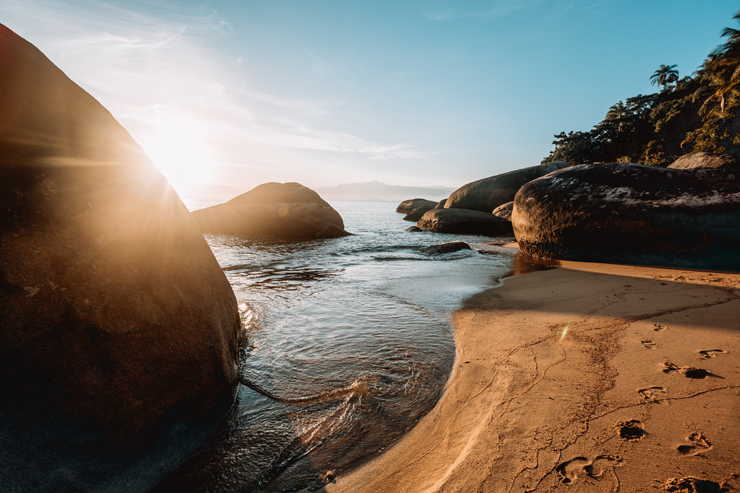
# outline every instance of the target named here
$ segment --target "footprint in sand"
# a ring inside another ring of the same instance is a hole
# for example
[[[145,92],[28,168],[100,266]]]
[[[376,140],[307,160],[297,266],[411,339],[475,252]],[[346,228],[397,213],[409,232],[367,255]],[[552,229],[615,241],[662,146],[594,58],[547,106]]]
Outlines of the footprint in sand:
[[[680,445],[676,448],[681,455],[692,456],[700,454],[712,448],[710,442],[699,432],[694,432],[686,438],[691,443],[688,445]]]
[[[665,387],[655,386],[643,389],[639,389],[638,392],[645,400],[652,402],[656,402],[660,403],[664,402],[664,398],[667,394]]]
[[[627,421],[620,421],[615,423],[614,426],[621,438],[627,441],[636,441],[641,439],[647,434],[644,429],[641,421],[637,420],[631,420]]]
[[[713,481],[709,480],[692,477],[685,477],[683,478],[672,478],[667,480],[663,485],[663,489],[668,492],[678,492],[676,493],[687,492],[714,493],[726,493],[730,491],[724,484],[719,484]]]
[[[665,373],[670,373],[678,371],[688,378],[695,379],[704,379],[709,376],[719,378],[723,377],[713,374],[706,370],[701,368],[693,367],[680,367],[671,362],[665,361],[662,371]]]
[[[572,483],[580,477],[587,476],[597,479],[601,477],[608,470],[613,469],[608,465],[617,466],[622,464],[622,460],[618,456],[604,455],[599,455],[591,461],[585,457],[578,457],[562,463],[556,466],[556,472],[561,483],[568,484]]]
[[[717,349],[713,349],[711,350],[706,350],[698,351],[701,355],[700,359],[707,359],[712,358],[718,355],[719,354],[726,354],[727,352],[723,350]]]
[[[658,344],[653,341],[648,339],[646,340],[642,340],[641,343],[648,349],[656,349]]]
[[[656,323],[654,324],[653,325],[653,330],[657,332],[661,332],[667,329],[667,327]]]

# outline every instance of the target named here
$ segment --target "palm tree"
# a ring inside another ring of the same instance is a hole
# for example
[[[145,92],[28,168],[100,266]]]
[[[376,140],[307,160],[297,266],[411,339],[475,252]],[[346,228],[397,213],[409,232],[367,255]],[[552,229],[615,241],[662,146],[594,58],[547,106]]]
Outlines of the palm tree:
[[[660,68],[654,72],[650,79],[652,85],[659,85],[663,91],[671,84],[677,82],[679,77],[679,73],[677,69],[677,65],[667,65],[661,64]]]
[[[702,107],[703,111],[712,99],[718,99],[720,103],[721,115],[724,115],[725,103],[725,96],[740,84],[740,30],[727,27],[722,31],[722,37],[728,38],[724,44],[717,47],[706,59],[699,73],[709,79],[713,92],[711,96],[706,100]],[[740,21],[740,11],[732,18]]]

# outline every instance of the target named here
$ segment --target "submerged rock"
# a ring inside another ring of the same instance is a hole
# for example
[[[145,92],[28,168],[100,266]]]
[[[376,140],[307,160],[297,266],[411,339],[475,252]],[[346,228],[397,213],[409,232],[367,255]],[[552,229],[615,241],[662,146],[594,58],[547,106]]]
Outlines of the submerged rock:
[[[408,228],[407,227],[406,231],[413,232],[423,232],[424,230],[416,226],[412,226]]]
[[[192,212],[203,233],[258,235],[282,239],[301,240],[333,238],[350,235],[344,229],[343,221],[339,213],[326,202],[314,191],[297,183],[265,183],[223,204]]]
[[[418,227],[429,230],[442,233],[459,234],[466,234],[490,236],[498,236],[506,234],[511,231],[505,221],[493,215],[475,211],[460,209],[433,209],[424,214],[417,224]]]
[[[434,245],[422,248],[422,251],[429,254],[443,254],[450,253],[462,250],[470,250],[472,249],[469,244],[461,241],[455,241],[451,242],[448,242],[437,245]]]
[[[411,211],[404,216],[403,220],[416,222],[428,211],[434,209],[434,207],[430,207],[427,205],[423,205]]]
[[[452,193],[446,202],[444,207],[450,209],[465,209],[490,213],[499,206],[513,200],[520,187],[530,181],[567,166],[566,162],[554,162],[537,166],[529,167],[482,179],[465,185]]]
[[[728,154],[718,155],[702,152],[697,152],[684,155],[667,167],[671,169],[686,169],[709,168],[720,168],[730,166],[734,166],[738,164],[735,157]]]
[[[674,170],[635,164],[612,164],[608,165],[581,165],[556,172],[525,185],[516,196],[512,220],[515,234],[521,250],[536,258],[557,259],[724,270],[740,270],[740,173],[727,169]]]
[[[411,199],[401,202],[397,208],[395,212],[407,214],[417,208],[424,206],[429,206],[430,209],[434,208],[437,204],[437,202],[435,202],[421,198],[414,198],[416,199]]]
[[[197,447],[232,405],[237,384],[238,341],[241,331],[236,301],[230,286],[193,219],[173,190],[122,126],[97,101],[69,79],[36,48],[0,24],[0,132],[0,321],[0,481],[3,491],[144,491]]]

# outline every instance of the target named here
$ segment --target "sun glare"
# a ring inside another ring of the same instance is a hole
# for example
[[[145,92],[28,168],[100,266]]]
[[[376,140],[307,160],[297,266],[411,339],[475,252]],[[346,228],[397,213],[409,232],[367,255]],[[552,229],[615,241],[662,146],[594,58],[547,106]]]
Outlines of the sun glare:
[[[197,126],[185,119],[168,118],[156,121],[155,126],[156,130],[153,134],[141,142],[142,147],[175,190],[180,194],[196,186],[206,184],[210,181],[213,171],[213,165],[212,158],[208,149]]]

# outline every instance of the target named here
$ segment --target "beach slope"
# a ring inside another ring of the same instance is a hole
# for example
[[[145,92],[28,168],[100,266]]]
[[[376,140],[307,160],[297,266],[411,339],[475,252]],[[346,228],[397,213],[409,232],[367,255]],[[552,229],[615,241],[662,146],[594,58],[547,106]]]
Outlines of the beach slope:
[[[740,274],[569,262],[561,262],[561,267],[507,279],[504,286],[478,295],[455,315],[457,360],[444,395],[436,407],[398,443],[356,471],[325,486],[328,492],[477,492],[566,491],[570,492],[653,491],[730,491],[740,488],[740,349]]]

